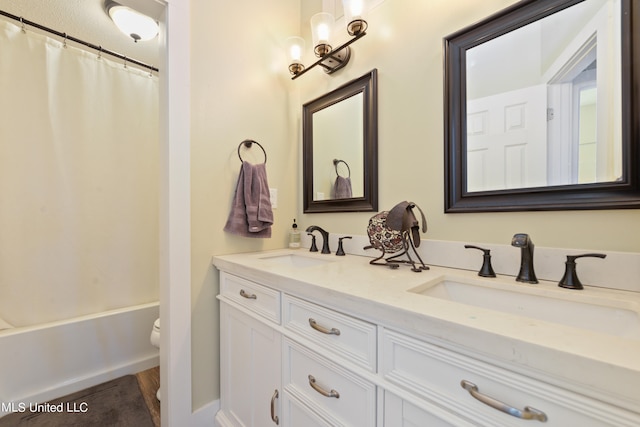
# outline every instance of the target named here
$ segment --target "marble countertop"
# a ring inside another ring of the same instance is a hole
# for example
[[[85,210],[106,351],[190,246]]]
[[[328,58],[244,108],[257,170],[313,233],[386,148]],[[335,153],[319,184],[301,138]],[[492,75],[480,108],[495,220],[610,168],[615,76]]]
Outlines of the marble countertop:
[[[299,250],[280,250],[218,256],[213,257],[213,265],[220,270],[246,278],[284,292],[314,301],[383,326],[438,340],[453,349],[491,363],[507,362],[510,369],[607,401],[619,403],[621,398],[629,409],[640,412],[640,393],[636,387],[640,382],[640,339],[636,333],[630,336],[618,336],[478,307],[471,305],[417,294],[411,290],[427,287],[430,282],[439,281],[444,277],[452,277],[465,281],[485,281],[513,287],[514,291],[532,286],[541,295],[552,296],[560,293],[572,298],[596,303],[605,300],[640,314],[640,293],[590,287],[578,291],[559,288],[556,283],[547,281],[534,285],[520,284],[510,275],[487,279],[478,277],[476,272],[434,266],[420,273],[412,272],[408,266],[392,269],[385,266],[371,266],[369,257],[350,255],[342,257]],[[295,267],[287,258],[290,254],[311,260]]]

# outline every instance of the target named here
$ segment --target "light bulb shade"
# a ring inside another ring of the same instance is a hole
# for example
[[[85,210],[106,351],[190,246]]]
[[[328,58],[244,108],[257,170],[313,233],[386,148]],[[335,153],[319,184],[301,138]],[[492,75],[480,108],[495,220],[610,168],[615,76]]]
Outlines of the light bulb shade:
[[[130,8],[112,2],[107,8],[108,13],[115,24],[122,32],[136,41],[140,40],[144,41],[152,39],[157,35],[159,30],[158,23],[153,19]]]
[[[330,40],[331,38],[331,32],[334,26],[335,20],[332,14],[324,12],[315,14],[311,18],[311,27],[315,56],[322,57],[331,50]]]
[[[358,35],[366,31],[368,25],[365,19],[365,15],[367,10],[367,0],[342,0],[346,24],[348,33],[353,36]]]
[[[300,63],[305,46],[305,42],[303,38],[297,36],[286,38],[285,44],[286,50],[290,63]]]
[[[305,47],[305,41],[300,37],[295,36],[293,37],[289,37],[285,42],[285,48],[287,53],[287,57],[289,64],[289,69],[291,74],[295,75],[304,70],[304,66],[301,61],[302,57]]]

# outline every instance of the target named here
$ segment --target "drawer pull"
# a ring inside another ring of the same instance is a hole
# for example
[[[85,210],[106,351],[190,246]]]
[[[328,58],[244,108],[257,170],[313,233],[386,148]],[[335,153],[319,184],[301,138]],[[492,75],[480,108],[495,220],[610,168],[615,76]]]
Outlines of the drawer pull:
[[[537,420],[543,422],[547,422],[547,417],[545,413],[531,407],[527,406],[522,410],[510,406],[493,398],[480,393],[478,387],[473,383],[463,379],[460,384],[466,390],[471,394],[471,396],[483,403],[493,408],[518,418],[528,420]]]
[[[326,397],[328,397],[339,398],[340,396],[338,392],[332,388],[329,392],[325,390],[316,383],[316,379],[311,375],[308,376],[309,384],[315,391],[316,391]]]
[[[323,326],[317,324],[317,323],[313,318],[309,318],[309,323],[312,328],[325,334],[334,335],[340,335],[340,330],[336,328],[333,328],[329,329]]]
[[[247,299],[257,299],[257,297],[255,294],[251,294],[247,293],[244,289],[241,289],[239,293],[240,293],[241,296]]]
[[[278,390],[276,388],[272,396],[270,406],[270,413],[272,421],[277,425],[279,425],[279,420],[278,416],[275,415],[275,401],[279,396]]]

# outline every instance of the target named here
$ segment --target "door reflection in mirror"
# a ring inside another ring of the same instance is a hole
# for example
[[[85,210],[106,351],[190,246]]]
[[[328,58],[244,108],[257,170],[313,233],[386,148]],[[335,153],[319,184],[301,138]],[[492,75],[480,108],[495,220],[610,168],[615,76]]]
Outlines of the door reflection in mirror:
[[[620,0],[587,0],[573,6],[478,45],[466,51],[467,117],[467,191],[471,192],[617,181],[622,177],[621,94],[621,61]]]

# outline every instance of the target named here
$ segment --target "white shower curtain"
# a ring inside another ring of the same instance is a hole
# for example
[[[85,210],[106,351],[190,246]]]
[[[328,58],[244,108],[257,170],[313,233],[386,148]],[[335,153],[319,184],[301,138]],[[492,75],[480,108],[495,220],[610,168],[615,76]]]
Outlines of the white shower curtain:
[[[42,323],[158,300],[158,189],[159,185],[158,98],[157,77],[90,52],[68,46],[5,21],[0,21],[0,317],[16,326]]]

